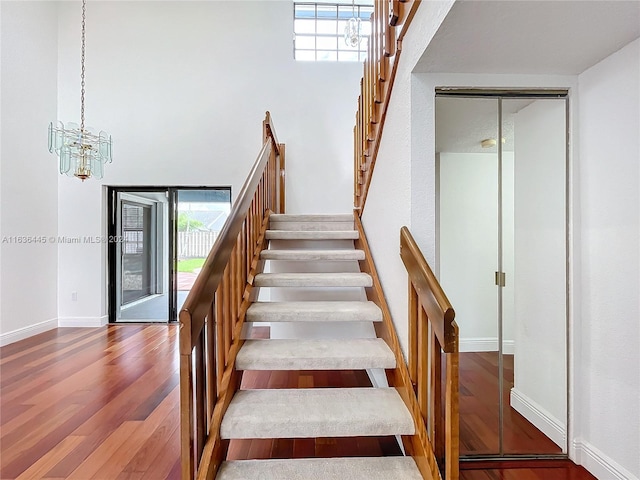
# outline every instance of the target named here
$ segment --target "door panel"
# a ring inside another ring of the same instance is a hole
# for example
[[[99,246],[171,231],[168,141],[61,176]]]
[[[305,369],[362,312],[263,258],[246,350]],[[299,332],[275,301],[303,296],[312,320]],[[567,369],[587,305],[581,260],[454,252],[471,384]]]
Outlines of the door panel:
[[[566,185],[566,104],[564,100],[552,99],[538,99],[521,109],[511,108],[512,100],[504,100],[504,109],[513,111],[515,168],[514,211],[515,219],[514,242],[514,257],[515,273],[513,280],[515,295],[514,311],[515,341],[513,383],[512,388],[505,382],[505,395],[510,399],[505,407],[516,411],[553,441],[542,441],[535,445],[524,442],[515,434],[505,438],[504,451],[508,453],[557,453],[561,450],[566,452],[567,385],[566,366],[566,212],[565,207]]]
[[[460,454],[465,455],[487,455],[499,452],[500,406],[498,363],[498,296],[494,273],[497,269],[498,217],[498,151],[495,143],[482,146],[481,141],[495,136],[498,124],[498,110],[496,99],[436,98],[436,142],[439,150],[437,163],[439,172],[439,279],[456,312],[456,320],[460,329],[460,375]],[[483,122],[472,125],[463,120],[469,116],[469,111],[474,111]],[[472,139],[469,129],[478,129]]]
[[[462,456],[552,455],[566,453],[567,408],[567,303],[566,131],[566,98],[475,96],[444,94],[436,97],[436,134],[438,273],[441,282],[455,309],[460,331],[460,451]]]

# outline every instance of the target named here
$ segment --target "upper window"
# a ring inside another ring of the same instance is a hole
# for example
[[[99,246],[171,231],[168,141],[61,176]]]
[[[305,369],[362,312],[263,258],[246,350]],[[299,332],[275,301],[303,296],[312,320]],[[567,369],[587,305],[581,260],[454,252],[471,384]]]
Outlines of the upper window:
[[[296,60],[309,61],[365,61],[371,29],[370,18],[373,12],[373,6],[369,5],[325,3],[303,3],[294,2],[294,54]],[[358,45],[352,46],[345,41],[345,28],[348,22],[354,16],[361,19],[361,31],[362,39]]]

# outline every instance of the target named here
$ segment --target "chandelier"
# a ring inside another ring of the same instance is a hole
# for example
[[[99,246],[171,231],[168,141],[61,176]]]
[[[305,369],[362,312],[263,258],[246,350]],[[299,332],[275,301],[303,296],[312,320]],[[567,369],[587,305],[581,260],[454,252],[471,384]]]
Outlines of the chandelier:
[[[345,27],[344,34],[345,43],[347,46],[354,47],[358,46],[360,43],[362,38],[361,31],[361,21],[358,15],[356,18],[355,9],[355,0],[352,0],[352,18],[350,18]]]
[[[81,98],[80,125],[70,122],[65,125],[60,121],[55,125],[50,122],[48,136],[49,151],[56,154],[59,158],[60,173],[79,178],[83,181],[90,177],[103,178],[104,164],[112,162],[112,140],[110,135],[103,131],[96,133],[85,127],[85,36],[86,0],[82,0],[82,30],[81,63]]]

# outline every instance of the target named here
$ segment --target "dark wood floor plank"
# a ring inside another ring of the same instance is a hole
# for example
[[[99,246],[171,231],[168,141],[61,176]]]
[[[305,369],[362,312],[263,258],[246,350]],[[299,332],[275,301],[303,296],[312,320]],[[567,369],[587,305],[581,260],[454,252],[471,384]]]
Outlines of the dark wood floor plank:
[[[180,480],[180,437],[179,422],[177,326],[135,324],[110,326],[97,329],[75,328],[55,329],[0,349],[0,417],[2,424],[0,435],[0,477],[4,480],[122,479],[133,480]],[[401,453],[394,437],[356,438],[284,439],[230,441],[229,459],[346,456],[397,455]],[[328,388],[372,386],[365,371],[328,372],[322,371],[297,372],[245,372],[242,388]],[[586,471],[568,462],[560,468],[543,467],[472,470],[462,469],[462,480],[516,479],[521,480],[594,480]],[[467,404],[474,409],[476,438],[468,439],[470,443],[482,441],[494,399],[475,395],[477,391],[496,369],[496,360],[479,356],[475,366],[462,372],[469,383],[464,388]],[[519,435],[526,431],[527,425],[514,416],[514,431]],[[269,330],[264,328],[253,335],[268,339]]]

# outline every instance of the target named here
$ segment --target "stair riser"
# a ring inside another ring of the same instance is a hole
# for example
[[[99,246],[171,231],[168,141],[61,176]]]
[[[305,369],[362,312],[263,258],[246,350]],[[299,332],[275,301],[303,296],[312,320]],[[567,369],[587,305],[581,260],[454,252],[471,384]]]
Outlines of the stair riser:
[[[382,321],[382,314],[380,309],[370,302],[308,302],[268,303],[255,304],[248,309],[246,318],[247,322],[378,322]]]
[[[293,251],[283,250],[263,250],[260,256],[262,260],[301,261],[355,261],[364,260],[365,256],[363,251],[358,250],[348,251],[329,251],[297,250]]]
[[[297,231],[340,231],[353,230],[354,226],[353,219],[349,222],[288,222],[270,221],[269,225],[269,229],[274,230]]]
[[[413,480],[424,480],[414,461],[411,457],[399,457],[335,458],[280,460],[251,460],[227,462],[223,463],[218,475],[218,480],[237,480],[258,479],[281,480]]]
[[[293,280],[261,279],[256,278],[254,282],[254,286],[259,287],[297,287],[343,287],[347,288],[356,287],[371,287],[372,283],[371,279],[336,280],[326,279],[315,279]]]
[[[270,229],[272,230],[267,230],[265,235],[267,240],[338,240],[354,240],[359,238],[359,234],[356,230],[336,231],[296,231],[278,230]]]
[[[352,212],[347,214],[271,214],[270,221],[279,222],[301,223],[302,222],[349,222],[353,223],[354,218]]]

